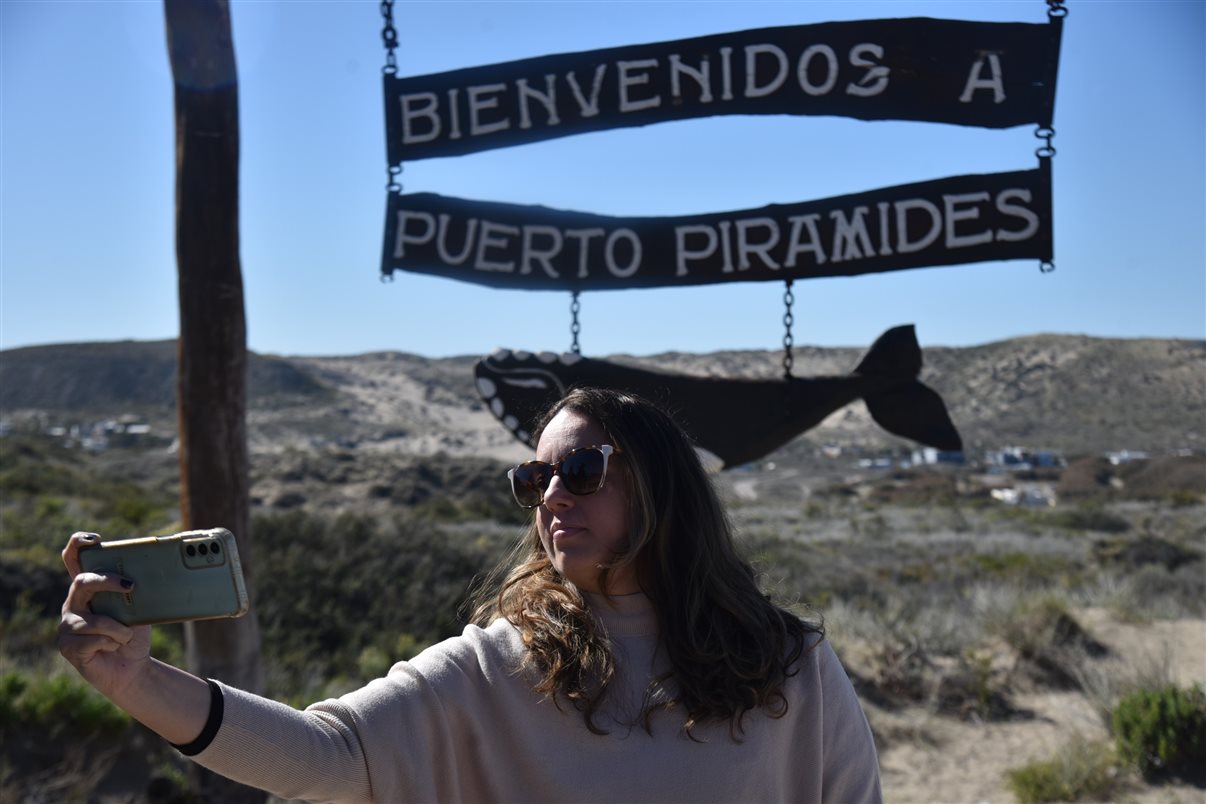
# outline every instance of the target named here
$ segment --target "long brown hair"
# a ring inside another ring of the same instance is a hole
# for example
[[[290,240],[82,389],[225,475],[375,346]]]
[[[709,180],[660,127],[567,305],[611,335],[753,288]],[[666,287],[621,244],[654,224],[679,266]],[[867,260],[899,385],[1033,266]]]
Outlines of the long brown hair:
[[[754,569],[735,550],[731,525],[688,437],[667,413],[638,396],[607,389],[574,388],[544,415],[537,434],[563,409],[585,416],[598,423],[625,457],[609,466],[609,476],[618,469],[624,473],[605,482],[627,482],[630,502],[630,536],[627,548],[600,572],[600,589],[606,594],[608,577],[615,568],[633,564],[640,590],[651,599],[671,669],[653,684],[670,681],[674,699],[655,703],[647,690],[641,717],[648,732],[654,711],[681,709],[687,735],[701,722],[728,721],[732,739],[740,739],[744,713],[758,707],[779,718],[789,707],[782,688],[798,660],[810,647],[809,633],[823,635],[823,629],[777,607],[759,589]],[[561,694],[580,710],[589,730],[602,733],[593,720],[616,675],[615,660],[605,632],[598,628],[580,591],[558,574],[545,552],[534,520],[508,559],[494,574],[496,591],[481,590],[473,620],[483,626],[501,616],[516,626],[528,650],[527,661],[539,671],[535,690],[554,698]]]

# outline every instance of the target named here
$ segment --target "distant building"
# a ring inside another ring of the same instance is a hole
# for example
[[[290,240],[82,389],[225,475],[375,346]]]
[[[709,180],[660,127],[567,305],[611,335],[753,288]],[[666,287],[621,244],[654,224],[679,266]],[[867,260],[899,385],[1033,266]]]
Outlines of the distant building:
[[[986,452],[985,461],[989,468],[1001,471],[1024,471],[1036,468],[1061,468],[1067,465],[1063,455],[1057,451],[1045,449],[1034,450],[1015,446],[1009,446],[994,451]]]
[[[940,464],[963,465],[966,461],[963,451],[946,451],[928,447],[914,450],[911,455],[911,465],[933,465]]]
[[[1029,507],[1054,507],[1057,501],[1055,490],[1051,487],[1046,485],[1021,488],[1012,487],[995,488],[990,491],[992,499],[1010,505]]]
[[[1148,452],[1140,451],[1122,450],[1122,451],[1106,453],[1106,456],[1110,463],[1115,466],[1132,461],[1139,460],[1147,460],[1150,456]]]

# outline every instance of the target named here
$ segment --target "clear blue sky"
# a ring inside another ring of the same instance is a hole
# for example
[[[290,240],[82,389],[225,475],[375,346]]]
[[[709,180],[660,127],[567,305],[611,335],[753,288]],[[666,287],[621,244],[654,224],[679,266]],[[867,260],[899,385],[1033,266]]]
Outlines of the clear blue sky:
[[[1206,338],[1206,65],[1206,17],[1202,0],[1069,0],[1058,82],[1054,171],[1055,273],[1042,275],[1034,261],[985,263],[797,283],[794,336],[798,344],[865,346],[890,325],[915,322],[923,345],[973,345],[1041,331],[1119,337]],[[569,347],[569,294],[496,290],[408,273],[387,285],[378,280],[386,197],[379,3],[278,0],[231,4],[240,94],[242,253],[250,348],[277,354],[340,354],[396,349],[434,356],[489,353],[495,346],[562,352]],[[172,338],[177,334],[172,87],[161,2],[0,0],[0,348],[75,341]],[[682,215],[794,202],[953,175],[1033,168],[1033,127],[997,131],[930,124],[809,117],[758,118],[719,117],[574,137],[405,166],[404,189],[618,215]],[[397,2],[400,74],[419,74],[561,52],[659,41],[768,26],[907,16],[1044,23],[1043,0],[1004,2],[451,2]],[[587,355],[779,347],[782,337],[781,283],[583,294],[581,346]]]

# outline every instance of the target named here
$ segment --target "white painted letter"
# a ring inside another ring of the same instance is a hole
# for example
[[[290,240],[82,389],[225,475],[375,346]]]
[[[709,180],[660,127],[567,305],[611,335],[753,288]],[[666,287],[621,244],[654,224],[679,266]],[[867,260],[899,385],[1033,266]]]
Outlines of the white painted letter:
[[[605,244],[605,263],[609,272],[618,278],[626,278],[631,276],[639,269],[642,257],[642,244],[635,232],[627,228],[621,228],[609,235]],[[627,267],[622,267],[617,264],[615,258],[615,242],[621,238],[629,241],[632,252],[631,261]]]
[[[779,243],[780,233],[777,222],[768,217],[749,219],[742,219],[737,221],[737,238],[738,268],[743,271],[748,270],[751,266],[749,255],[754,252],[759,255],[766,267],[777,271],[780,267],[769,252]],[[768,236],[762,243],[751,243],[749,237],[749,230],[755,227],[767,228]]]
[[[786,55],[778,46],[766,44],[750,45],[745,47],[746,65],[746,80],[744,97],[763,97],[771,94],[779,89],[786,80],[788,69],[788,60]],[[779,66],[775,76],[767,85],[757,86],[757,56],[764,53],[772,55]]]
[[[797,256],[802,252],[812,252],[816,265],[823,265],[828,259],[820,242],[821,238],[817,226],[818,212],[809,214],[793,216],[788,219],[792,225],[788,250],[784,264],[788,268],[794,268],[797,263]],[[800,237],[804,228],[808,230],[808,240],[802,241]]]
[[[1026,223],[1026,227],[1019,231],[1013,231],[1001,229],[996,230],[996,239],[1009,242],[1015,242],[1025,240],[1033,237],[1039,228],[1040,221],[1038,215],[1027,207],[1014,205],[1007,202],[1016,198],[1029,204],[1033,198],[1030,190],[1019,188],[1010,188],[999,193],[996,199],[996,207],[1001,214],[1022,218]]]
[[[531,89],[526,79],[518,79],[516,83],[519,97],[520,115],[520,129],[528,129],[532,126],[527,100],[531,98],[536,99],[545,107],[548,116],[547,125],[556,126],[560,122],[557,113],[555,103],[555,91],[554,82],[556,77],[552,74],[545,74],[546,92],[541,93]]]
[[[970,70],[964,90],[959,99],[963,103],[970,102],[975,91],[979,89],[993,89],[994,103],[998,104],[1004,101],[1006,97],[1004,87],[999,55],[993,52],[982,53]],[[985,62],[986,57],[991,71],[991,77],[986,79],[981,77]]]
[[[722,273],[731,273],[734,271],[731,259],[731,237],[730,233],[732,225],[731,221],[720,221],[718,225],[720,233],[722,259],[722,263],[721,267]]]
[[[676,276],[685,276],[687,272],[686,260],[695,260],[708,258],[715,253],[718,240],[715,230],[709,225],[683,225],[675,227],[676,249]],[[688,249],[686,244],[687,236],[703,235],[706,239],[706,245],[700,249]]]
[[[710,103],[712,99],[710,84],[710,62],[706,56],[702,59],[700,68],[696,69],[682,64],[679,54],[671,54],[669,58],[671,71],[671,87],[672,97],[681,98],[680,74],[685,74],[694,79],[701,89],[699,99],[700,103]]]
[[[647,59],[634,61],[621,61],[616,63],[619,71],[620,112],[628,112],[661,106],[661,97],[656,95],[642,100],[630,100],[628,91],[631,86],[649,84],[650,78],[647,73],[632,76],[628,73],[630,69],[645,69],[657,67],[657,59]]]
[[[893,253],[890,242],[889,226],[890,224],[889,218],[890,204],[887,202],[877,202],[877,208],[879,220],[880,240],[879,256],[889,256]]]
[[[505,117],[492,123],[482,124],[480,120],[480,111],[498,108],[499,100],[497,96],[486,98],[480,97],[488,93],[504,92],[506,88],[503,83],[480,86],[472,86],[467,89],[470,119],[470,136],[478,136],[508,129],[511,124],[509,118]]]
[[[450,88],[448,91],[448,107],[450,122],[449,138],[455,140],[461,138],[462,134],[460,130],[458,100],[459,88]]]
[[[474,241],[478,220],[474,218],[469,219],[466,223],[463,247],[459,254],[454,255],[449,252],[447,244],[448,233],[451,216],[445,213],[439,215],[439,232],[437,242],[437,251],[441,261],[453,265],[459,265],[467,259]]]
[[[398,259],[405,257],[405,247],[407,243],[418,245],[429,243],[436,231],[435,219],[431,214],[423,212],[413,212],[400,209],[397,214],[397,225],[395,247],[393,256]],[[421,235],[411,235],[407,234],[408,223],[413,219],[424,224],[425,230]]]
[[[477,245],[474,266],[475,270],[509,272],[514,270],[514,261],[499,262],[487,260],[485,253],[488,248],[504,248],[507,244],[507,239],[492,236],[497,233],[512,237],[519,235],[519,229],[516,227],[483,220],[481,224],[480,235]]]
[[[599,115],[599,99],[602,83],[607,65],[602,63],[596,68],[593,80],[591,95],[589,101],[584,97],[574,72],[567,73],[566,77],[575,98],[579,105],[582,117],[587,118]]]
[[[832,210],[828,216],[835,222],[832,256],[834,262],[860,258],[873,252],[864,218],[870,209],[864,205],[854,208],[852,220],[848,220],[843,210]]]
[[[852,82],[847,84],[846,89],[847,94],[863,97],[873,96],[882,93],[887,87],[889,80],[889,68],[864,57],[867,53],[878,59],[883,59],[883,48],[877,44],[869,43],[861,43],[852,47],[849,56],[851,65],[855,67],[866,67],[870,68],[856,84]]]
[[[584,278],[588,277],[589,251],[589,242],[592,238],[604,236],[605,232],[603,228],[590,228],[588,229],[580,229],[566,230],[564,233],[566,237],[577,240],[579,244],[579,267],[578,278]]]
[[[434,93],[428,92],[405,94],[400,97],[403,131],[403,144],[411,144],[428,142],[437,138],[441,132],[441,123],[438,114],[438,98]],[[412,128],[412,119],[417,117],[427,118],[430,122],[428,132],[420,134],[415,132]],[[417,101],[425,102],[423,106],[417,107],[413,104]]]
[[[936,205],[926,199],[917,198],[903,200],[895,203],[896,213],[897,243],[896,252],[901,253],[909,253],[919,251],[931,245],[938,237],[942,228],[941,212]],[[922,238],[913,242],[908,242],[908,213],[914,209],[924,210],[930,217],[930,229]]]
[[[722,63],[722,100],[732,100],[733,96],[732,91],[732,74],[731,61],[732,47],[721,47],[720,51]]]
[[[960,209],[959,205],[990,201],[989,192],[983,191],[978,193],[952,195],[944,194],[943,199],[945,218],[945,245],[947,249],[972,246],[991,242],[994,236],[990,230],[985,230],[979,233],[966,235],[956,235],[956,222],[963,220],[976,220],[980,218],[980,209],[976,206]]]
[[[539,261],[545,272],[552,278],[559,278],[559,273],[552,267],[551,259],[561,252],[564,240],[560,231],[554,227],[542,225],[524,225],[523,232],[522,255],[520,273],[527,274],[531,272],[531,266],[534,261]],[[542,250],[536,248],[533,241],[537,235],[549,236],[552,244],[550,248]]]
[[[835,52],[827,45],[813,45],[806,49],[800,57],[797,70],[800,86],[808,95],[815,96],[827,94],[835,86],[838,76],[838,62]],[[824,55],[827,73],[825,80],[819,85],[813,85],[808,75],[809,68],[812,58],[818,54]]]

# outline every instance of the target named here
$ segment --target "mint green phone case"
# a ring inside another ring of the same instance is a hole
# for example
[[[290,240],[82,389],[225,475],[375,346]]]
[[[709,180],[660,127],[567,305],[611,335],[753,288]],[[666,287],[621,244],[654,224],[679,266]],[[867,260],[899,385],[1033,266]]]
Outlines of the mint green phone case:
[[[93,612],[109,616],[127,625],[133,625],[235,617],[243,615],[248,610],[248,600],[234,536],[223,527],[159,537],[148,537],[102,543],[79,552],[82,568],[87,571],[116,573],[134,581],[133,590],[123,593],[99,592],[90,603]]]

